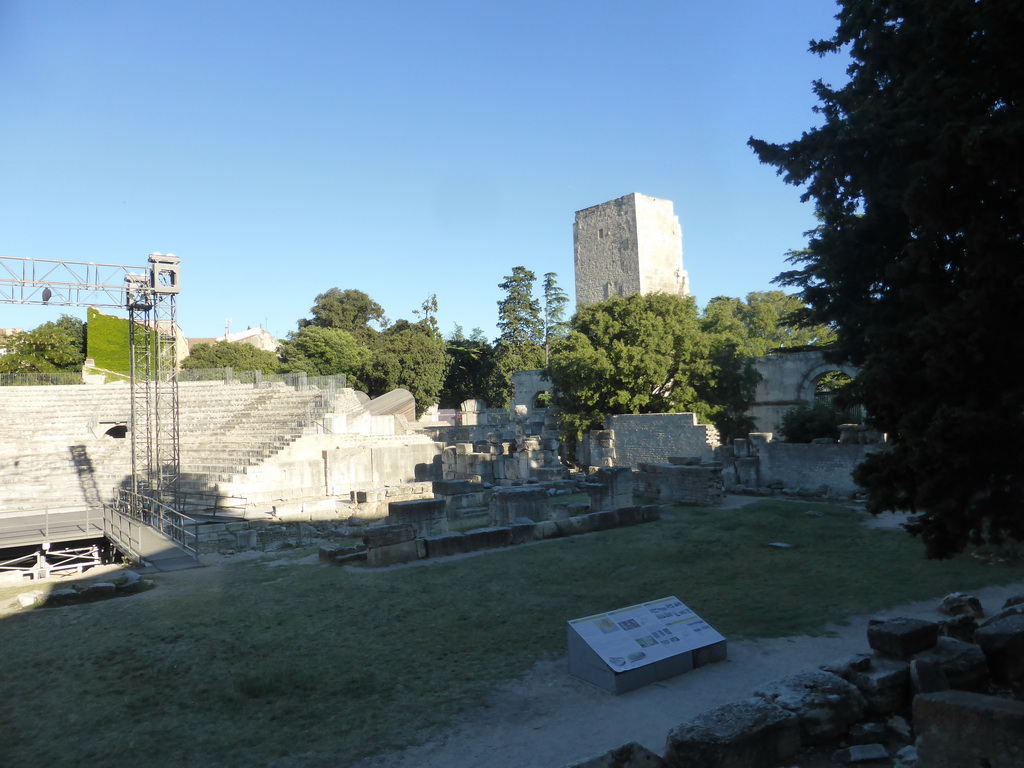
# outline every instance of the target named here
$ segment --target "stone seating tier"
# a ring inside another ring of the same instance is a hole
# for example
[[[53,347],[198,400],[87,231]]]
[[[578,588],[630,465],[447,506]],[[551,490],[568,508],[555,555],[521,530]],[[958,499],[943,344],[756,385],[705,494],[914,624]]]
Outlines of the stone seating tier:
[[[0,500],[0,517],[30,514],[46,509],[83,509],[89,506],[88,498],[110,499],[114,488],[127,480],[131,466],[130,442],[103,435],[106,425],[93,429],[94,422],[126,421],[130,414],[129,388],[122,385],[94,386],[0,387],[0,481],[4,485]],[[305,433],[307,416],[316,412],[321,396],[317,390],[301,392],[279,385],[225,384],[221,382],[181,382],[179,386],[179,431],[182,490],[211,491],[220,478],[246,477],[248,470],[280,452]],[[71,446],[84,446],[92,471],[84,483],[71,455]],[[352,392],[337,399],[348,411],[357,400]],[[265,495],[272,497],[283,492],[270,489]]]

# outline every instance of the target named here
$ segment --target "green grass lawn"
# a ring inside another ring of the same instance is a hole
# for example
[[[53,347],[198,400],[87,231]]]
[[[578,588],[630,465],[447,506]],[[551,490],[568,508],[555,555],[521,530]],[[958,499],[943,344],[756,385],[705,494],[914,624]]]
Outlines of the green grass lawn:
[[[849,509],[821,504],[762,502],[735,510],[675,508],[662,521],[421,567],[359,572],[318,565],[268,567],[264,561],[241,561],[221,567],[159,577],[155,591],[101,603],[23,613],[0,619],[2,714],[0,765],[112,765],[138,761],[150,768],[183,765],[262,766],[284,757],[324,756],[331,765],[401,744],[419,729],[441,725],[485,694],[489,686],[546,656],[564,653],[566,620],[669,595],[680,598],[729,639],[823,632],[827,623],[912,600],[940,597],[951,591],[1024,580],[1024,569],[961,558],[943,562],[923,560],[921,545],[903,532],[867,529]],[[788,542],[788,550],[768,547],[771,542]]]

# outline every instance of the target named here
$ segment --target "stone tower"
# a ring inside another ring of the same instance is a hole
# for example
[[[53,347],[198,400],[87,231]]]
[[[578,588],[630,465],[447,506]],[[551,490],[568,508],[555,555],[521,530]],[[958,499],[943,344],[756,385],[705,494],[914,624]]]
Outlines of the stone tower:
[[[681,229],[671,201],[633,193],[617,199],[575,212],[574,250],[576,301],[578,307],[616,296],[624,297],[634,294],[665,293],[685,296],[689,294],[688,275],[683,269]]]

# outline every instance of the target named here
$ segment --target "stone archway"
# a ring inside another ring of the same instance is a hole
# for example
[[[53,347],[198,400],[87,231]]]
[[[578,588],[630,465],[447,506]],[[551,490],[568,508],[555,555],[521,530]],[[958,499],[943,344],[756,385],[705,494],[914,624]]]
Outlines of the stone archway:
[[[820,351],[806,350],[800,352],[775,354],[755,359],[756,367],[762,378],[755,395],[755,401],[749,412],[755,422],[757,431],[766,432],[776,432],[783,416],[790,408],[803,403],[809,403],[815,401],[815,389],[819,380],[828,373],[838,371],[855,378],[859,370],[852,366],[827,363]]]

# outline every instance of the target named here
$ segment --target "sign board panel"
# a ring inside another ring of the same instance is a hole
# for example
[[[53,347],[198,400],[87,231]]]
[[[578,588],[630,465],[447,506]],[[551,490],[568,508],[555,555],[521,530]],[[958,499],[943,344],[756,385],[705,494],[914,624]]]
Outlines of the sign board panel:
[[[617,694],[677,675],[711,661],[723,660],[726,656],[726,639],[675,597],[667,597],[645,603],[570,621],[568,627],[570,673]]]

